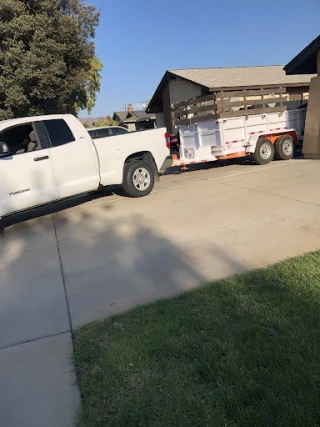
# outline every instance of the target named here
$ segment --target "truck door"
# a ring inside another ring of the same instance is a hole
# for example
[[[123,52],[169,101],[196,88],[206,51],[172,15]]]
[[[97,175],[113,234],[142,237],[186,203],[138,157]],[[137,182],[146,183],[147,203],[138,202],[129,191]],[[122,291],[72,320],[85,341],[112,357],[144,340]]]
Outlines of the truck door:
[[[40,122],[30,122],[8,127],[0,132],[0,141],[7,143],[10,153],[7,157],[0,158],[0,217],[7,214],[22,210],[58,199],[58,191],[53,171],[52,164],[49,157],[49,151],[46,138]]]
[[[98,189],[100,180],[98,158],[91,138],[85,129],[74,117],[44,120],[43,123],[48,135],[50,144],[49,153],[52,161],[60,198],[63,198],[79,194]]]

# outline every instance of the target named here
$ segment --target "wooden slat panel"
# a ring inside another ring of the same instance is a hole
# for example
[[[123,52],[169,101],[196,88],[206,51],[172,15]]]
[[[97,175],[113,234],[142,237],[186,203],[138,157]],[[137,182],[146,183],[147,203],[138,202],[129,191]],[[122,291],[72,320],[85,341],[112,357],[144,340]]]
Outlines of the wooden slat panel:
[[[173,113],[175,120],[175,125],[179,126],[183,125],[196,123],[220,118],[237,117],[252,115],[256,115],[285,111],[288,99],[282,95],[286,93],[286,88],[280,87],[273,87],[266,89],[257,89],[237,91],[224,91],[209,95],[192,98],[172,105]],[[230,111],[232,107],[244,107],[244,110]],[[235,97],[240,97],[245,98],[241,101],[230,101]],[[246,97],[260,97],[260,99],[247,100]],[[277,105],[272,109],[266,105],[274,103]],[[279,95],[279,97],[274,96],[269,98],[264,98],[265,95]],[[187,118],[193,114],[198,117]],[[221,96],[221,100],[216,98]],[[253,106],[249,110],[248,106]],[[191,108],[185,108],[191,105]]]
[[[282,104],[287,102],[287,97],[280,97],[278,98],[272,98],[256,100],[246,100],[233,102],[227,101],[223,103],[214,104],[196,107],[187,110],[179,111],[174,113],[174,117],[184,119],[188,117],[182,117],[191,114],[196,114],[208,112],[212,112],[211,114],[218,112],[222,114],[229,111],[232,107],[241,106],[239,107],[251,105],[256,107],[275,103],[276,104],[280,104],[279,108]],[[230,111],[233,113],[238,113],[239,116],[243,110],[236,111]],[[269,109],[270,112],[272,107],[264,107]],[[253,109],[249,110],[252,111]]]
[[[251,90],[233,91],[235,92],[229,91],[217,92],[216,94],[217,98],[227,98],[238,97],[255,96],[273,94],[282,94],[286,93],[286,88],[281,87],[277,87],[275,88],[256,90]]]
[[[286,102],[287,98],[282,96],[277,98],[276,97],[260,99],[256,100],[248,100],[248,99],[240,101],[224,101],[222,102],[218,100],[217,103],[218,107],[228,107],[237,106],[254,105],[258,105],[274,103]]]
[[[233,91],[220,92],[212,94],[193,98],[173,104],[172,105],[172,109],[175,110],[191,105],[196,105],[200,103],[211,101],[215,101],[217,97],[226,99],[236,97],[247,97],[267,95],[274,94],[282,94],[286,93],[286,88],[276,88],[257,90],[247,90],[237,91],[231,92]]]
[[[213,101],[211,100],[215,101],[216,97],[216,95],[214,94],[209,94],[211,95],[207,95],[193,98],[183,101],[176,103],[171,106],[173,110],[177,109],[178,108],[191,105],[195,105],[202,102]]]
[[[208,114],[208,115],[190,118],[191,119],[186,119],[176,120],[175,123],[176,126],[180,126],[188,124],[192,124],[201,122],[206,121],[218,119],[220,117],[219,114]]]
[[[251,103],[254,105],[258,105],[276,103],[282,103],[287,101],[287,97],[283,96],[279,96],[281,97],[266,98],[258,100],[251,100]],[[250,102],[250,100],[246,100],[249,102]]]
[[[224,112],[217,114],[210,114],[203,116],[195,117],[188,119],[187,118],[181,119],[175,119],[175,126],[180,126],[188,124],[192,124],[205,121],[214,120],[221,118],[239,117],[243,116],[256,115],[260,115],[268,113],[282,112],[286,110],[286,106],[277,106],[279,107],[269,108],[271,107],[265,108],[253,109],[236,111],[236,112],[231,111],[229,112]]]
[[[286,106],[278,106],[280,107],[268,108],[264,108],[254,109],[244,110],[233,112],[234,111],[220,113],[219,116],[221,118],[238,117],[252,115],[258,115],[262,114],[278,112],[282,112],[286,110]]]
[[[209,115],[197,117],[193,117],[195,118],[190,119],[191,123],[192,124],[205,121],[214,120],[218,119],[219,118],[219,114],[211,114]]]
[[[185,110],[174,113],[174,117],[179,117],[190,114],[194,114],[202,112],[211,111],[216,111],[218,107],[217,106],[216,104],[212,104],[210,105],[200,106],[195,107]]]
[[[216,94],[218,99],[222,99],[226,98],[227,99],[235,97],[239,97],[254,96],[253,93],[255,91],[251,90],[243,90],[241,91],[236,91],[232,92],[232,91],[221,92],[217,92]]]
[[[274,88],[258,90],[254,90],[253,92],[253,96],[265,95],[274,94],[282,94],[286,93],[286,88],[282,87],[278,87],[280,88]]]

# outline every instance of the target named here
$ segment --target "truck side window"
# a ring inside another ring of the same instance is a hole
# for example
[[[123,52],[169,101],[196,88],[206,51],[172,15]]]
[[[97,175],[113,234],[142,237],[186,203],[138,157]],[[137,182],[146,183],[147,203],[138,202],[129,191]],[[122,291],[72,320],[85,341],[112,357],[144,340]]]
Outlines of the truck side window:
[[[92,139],[97,139],[97,135],[96,130],[88,130],[88,132]]]
[[[45,126],[49,136],[51,143],[52,147],[56,147],[75,141],[75,139],[70,129],[65,120],[61,119],[54,119],[52,120],[46,120],[43,122]]]
[[[110,133],[108,128],[104,128],[100,129],[98,128],[96,131],[97,135],[97,139],[108,137],[110,136]]]
[[[11,155],[17,155],[27,153],[34,151],[41,150],[41,145],[33,128],[32,124],[26,123],[3,130],[0,134],[0,142],[7,142]]]
[[[114,128],[110,128],[109,130],[112,135],[118,135],[128,133],[127,131],[120,128],[112,127]]]

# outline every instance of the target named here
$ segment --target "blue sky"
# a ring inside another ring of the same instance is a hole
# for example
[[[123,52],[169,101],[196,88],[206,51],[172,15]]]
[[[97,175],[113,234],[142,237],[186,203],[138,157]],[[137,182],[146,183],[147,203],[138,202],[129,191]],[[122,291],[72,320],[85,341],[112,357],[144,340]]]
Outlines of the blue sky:
[[[92,117],[103,116],[124,109],[125,105],[130,103],[135,104],[148,99],[152,96],[166,69],[253,65],[262,65],[285,64],[320,33],[320,0],[271,0],[264,2],[253,0],[220,0],[158,0],[125,0],[121,2],[112,2],[108,0],[87,0],[87,3],[95,4],[101,11],[100,25],[97,31],[96,44],[98,55],[104,64],[102,75],[102,87],[95,107],[91,114]],[[85,117],[89,115],[84,111],[80,116]]]

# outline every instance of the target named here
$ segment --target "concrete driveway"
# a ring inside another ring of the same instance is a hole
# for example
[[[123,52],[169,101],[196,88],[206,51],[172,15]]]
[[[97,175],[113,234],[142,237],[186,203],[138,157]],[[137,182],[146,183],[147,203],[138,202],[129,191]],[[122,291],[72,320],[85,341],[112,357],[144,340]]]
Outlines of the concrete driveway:
[[[129,308],[137,304],[174,294],[215,279],[264,266],[320,248],[320,161],[293,160],[289,162],[274,162],[265,166],[258,166],[248,163],[217,165],[211,168],[163,176],[152,195],[143,199],[128,199],[106,192],[97,196],[78,199],[18,216],[8,221],[1,237],[0,256],[0,355],[1,377],[0,400],[0,424],[4,426],[67,427],[73,426],[79,405],[79,396],[72,364],[72,331],[83,324]]]

